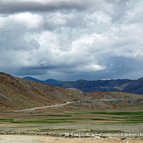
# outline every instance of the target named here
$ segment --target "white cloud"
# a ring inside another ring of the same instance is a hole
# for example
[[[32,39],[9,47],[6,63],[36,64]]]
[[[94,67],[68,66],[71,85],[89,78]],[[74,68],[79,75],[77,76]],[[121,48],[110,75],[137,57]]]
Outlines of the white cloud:
[[[42,27],[43,21],[43,17],[39,15],[30,13],[19,13],[17,14],[12,15],[6,16],[8,17],[2,16],[0,17],[0,21],[2,26],[0,27],[2,28],[6,27],[6,29],[10,25],[11,28],[16,27],[23,26],[28,29],[32,29],[39,28],[41,25]]]
[[[75,69],[75,73],[76,71],[81,72],[94,72],[101,71],[106,69],[106,67],[96,64],[90,64],[88,65],[83,65],[82,67],[82,65],[78,67],[75,67],[74,71]]]
[[[46,16],[46,21],[49,25],[53,27],[54,26],[63,26],[69,23],[73,17],[74,17],[72,13],[70,15],[69,13],[67,14],[62,13],[58,12],[54,13],[52,13]]]
[[[37,28],[41,26],[42,26],[43,22],[43,20],[42,16],[36,14],[28,13],[19,13],[21,14],[16,14],[11,16],[11,19],[15,20],[16,22],[20,24],[25,26],[30,29],[31,28]]]
[[[39,48],[33,52],[33,54],[29,56],[32,56],[32,59],[35,59],[35,61],[38,61],[34,64],[42,64],[42,66],[44,62],[44,65],[57,65],[62,60],[61,56],[62,58],[62,51],[60,49],[60,42],[57,34],[53,33],[54,32],[44,31],[46,32],[41,32],[32,36],[30,37],[32,37],[37,40],[37,41],[39,44]]]

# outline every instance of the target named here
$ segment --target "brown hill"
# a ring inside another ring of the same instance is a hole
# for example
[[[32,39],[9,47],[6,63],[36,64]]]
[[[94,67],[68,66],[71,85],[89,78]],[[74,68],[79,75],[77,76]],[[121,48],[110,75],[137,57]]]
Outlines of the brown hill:
[[[123,108],[121,109],[133,107],[142,108],[143,106],[143,96],[141,95],[129,93],[121,92],[92,92],[94,93],[89,93],[87,97],[80,103],[82,103],[81,105],[87,106],[95,108],[99,108],[102,109],[100,108],[109,109],[119,109]]]
[[[34,107],[47,105],[60,104],[65,102],[66,101],[71,100],[76,98],[80,98],[81,95],[79,91],[68,90],[61,88],[49,86],[47,85],[34,82],[25,80],[11,76],[11,75],[3,73],[0,73],[0,108],[11,108],[15,109],[20,108],[29,108]]]

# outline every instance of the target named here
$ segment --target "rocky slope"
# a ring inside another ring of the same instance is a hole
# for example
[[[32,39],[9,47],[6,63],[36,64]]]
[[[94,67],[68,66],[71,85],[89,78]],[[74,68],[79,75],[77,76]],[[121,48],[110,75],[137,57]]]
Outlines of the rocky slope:
[[[29,81],[14,77],[8,74],[2,73],[0,73],[0,108],[19,108],[32,107],[48,105],[52,105],[57,103],[63,103],[66,101],[77,98],[80,98],[80,92],[78,91],[69,90],[61,88],[50,86],[44,84],[36,83],[38,82]]]

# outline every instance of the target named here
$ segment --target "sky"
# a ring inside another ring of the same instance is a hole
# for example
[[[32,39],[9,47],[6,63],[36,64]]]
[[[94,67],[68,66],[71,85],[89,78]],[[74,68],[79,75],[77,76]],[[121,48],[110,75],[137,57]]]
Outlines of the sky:
[[[21,77],[30,76],[40,79],[45,79],[70,80],[87,79],[87,80],[128,78],[129,79],[133,79],[143,77],[143,0],[0,0],[0,71],[9,73],[13,75]]]

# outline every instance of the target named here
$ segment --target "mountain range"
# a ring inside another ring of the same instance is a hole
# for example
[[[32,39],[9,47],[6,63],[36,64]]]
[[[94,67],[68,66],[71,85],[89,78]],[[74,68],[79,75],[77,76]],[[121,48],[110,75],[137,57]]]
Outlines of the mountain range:
[[[135,80],[126,79],[104,80],[95,80],[91,81],[87,80],[67,81],[62,81],[51,79],[43,80],[39,80],[35,78],[30,77],[26,77],[23,79],[35,81],[36,82],[43,83],[54,86],[65,88],[75,89],[79,90],[83,92],[115,92],[126,92],[130,93],[143,94],[143,78],[142,78]]]
[[[13,111],[17,110],[26,111],[24,110],[29,111],[29,108],[40,109],[44,109],[40,107],[51,107],[46,110],[54,112],[61,111],[78,111],[82,110],[83,111],[90,110],[112,109],[129,108],[131,107],[140,109],[143,105],[143,95],[129,93],[119,92],[85,92],[78,90],[73,89],[76,87],[81,87],[82,85],[86,86],[87,82],[83,81],[73,82],[67,82],[71,85],[72,84],[77,86],[68,86],[65,88],[54,86],[53,87],[54,80],[47,80],[46,83],[32,78],[28,78],[29,80],[18,78],[5,73],[0,73],[0,110],[1,112],[5,110],[13,110]],[[116,85],[112,80],[112,84],[108,81],[106,81],[103,85],[102,81],[98,81],[98,83],[95,82],[97,86],[97,87],[101,87],[101,84],[104,88],[107,83],[113,85],[120,86],[120,84],[118,83],[126,84],[127,81],[121,81],[116,82]],[[55,83],[58,83],[60,86],[61,82],[62,81],[59,81]],[[137,83],[135,87],[138,87]],[[51,82],[52,86],[48,84],[50,84]],[[78,84],[81,83],[80,85]]]

